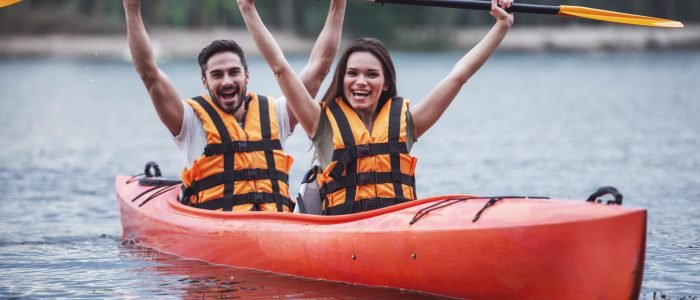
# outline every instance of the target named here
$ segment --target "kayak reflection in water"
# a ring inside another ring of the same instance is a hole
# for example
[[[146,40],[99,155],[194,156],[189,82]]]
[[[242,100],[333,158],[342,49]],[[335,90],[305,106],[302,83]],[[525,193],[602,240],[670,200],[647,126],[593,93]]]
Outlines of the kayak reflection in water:
[[[398,96],[394,65],[386,48],[377,39],[365,38],[357,39],[348,45],[339,60],[329,88],[323,97],[320,105],[304,87],[302,79],[296,75],[284,57],[280,48],[259,17],[253,0],[238,0],[238,4],[250,33],[259,49],[273,71],[293,113],[313,143],[317,158],[322,167],[316,178],[321,213],[328,215],[341,215],[384,207],[416,199],[414,174],[416,159],[409,155],[413,143],[439,119],[465,83],[485,62],[501,42],[513,24],[514,17],[503,9],[512,6],[512,0],[491,0],[491,15],[496,19],[496,23],[483,39],[459,60],[450,73],[418,104],[409,108],[409,101]]]
[[[129,47],[135,67],[147,90],[160,119],[170,132],[184,158],[185,168],[181,175],[184,187],[181,202],[188,205],[209,209],[231,211],[292,211],[295,204],[289,198],[287,179],[293,159],[283,151],[284,142],[298,122],[290,110],[284,98],[275,99],[246,91],[250,76],[243,51],[237,43],[231,40],[216,40],[202,50],[198,56],[202,83],[208,92],[182,101],[166,74],[156,64],[154,52],[141,17],[140,0],[124,0]],[[312,50],[308,63],[299,74],[300,86],[307,94],[316,95],[327,73],[339,47],[346,4],[346,0],[332,0],[327,20]]]

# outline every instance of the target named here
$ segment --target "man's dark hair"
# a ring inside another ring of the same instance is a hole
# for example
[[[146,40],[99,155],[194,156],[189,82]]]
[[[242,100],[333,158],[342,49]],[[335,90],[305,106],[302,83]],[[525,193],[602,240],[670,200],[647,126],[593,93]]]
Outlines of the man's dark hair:
[[[231,40],[215,40],[207,46],[201,50],[198,56],[198,62],[201,68],[202,76],[205,76],[207,62],[213,55],[224,52],[231,52],[238,55],[244,68],[244,71],[248,71],[247,63],[242,49],[235,41]]]

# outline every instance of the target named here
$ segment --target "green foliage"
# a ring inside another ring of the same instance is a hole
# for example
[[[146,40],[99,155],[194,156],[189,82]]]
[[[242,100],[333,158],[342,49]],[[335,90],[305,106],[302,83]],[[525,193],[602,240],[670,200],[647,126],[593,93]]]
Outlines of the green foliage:
[[[410,44],[411,40],[406,41],[406,31],[415,31],[434,38],[436,42],[443,39],[447,28],[470,26],[488,26],[494,22],[488,12],[389,4],[381,5],[348,0],[348,5],[344,33],[346,37],[373,36],[381,39],[390,44],[401,41]],[[37,34],[50,32],[85,33],[118,33],[124,31],[122,2],[117,0],[26,0],[21,3],[0,10],[0,33],[32,33]],[[216,27],[245,28],[234,0],[142,0],[143,15],[147,25],[191,29],[203,29]],[[272,28],[292,31],[305,36],[315,36],[323,25],[330,0],[257,0],[256,4],[266,24]],[[687,23],[700,22],[700,0],[636,0],[620,1],[598,0],[563,0],[559,2],[548,0],[527,0],[527,4],[576,5],[674,19]],[[555,25],[580,21],[548,16],[522,14],[516,17],[517,26],[536,25]],[[584,20],[583,24],[595,24]]]

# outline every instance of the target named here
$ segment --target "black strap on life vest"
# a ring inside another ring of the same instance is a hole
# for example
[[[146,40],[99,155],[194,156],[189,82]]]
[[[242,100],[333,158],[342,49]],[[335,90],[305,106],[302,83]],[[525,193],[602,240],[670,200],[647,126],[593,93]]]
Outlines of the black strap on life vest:
[[[258,207],[262,204],[273,203],[289,207],[290,211],[294,211],[295,204],[287,197],[277,194],[261,192],[253,192],[249,193],[234,195],[227,195],[221,198],[213,199],[199,204],[195,207],[206,209],[215,210],[221,209],[224,211],[232,211],[233,207],[246,204],[253,204],[254,207]]]
[[[264,96],[259,96],[258,101],[260,117],[261,131],[262,141],[272,141],[271,136],[271,126],[269,106],[268,98]],[[265,154],[268,170],[276,170],[274,155],[273,149],[268,148],[268,149],[263,150]],[[281,197],[279,184],[279,180],[271,180],[272,188],[272,193]],[[282,212],[284,203],[281,201],[276,201],[277,208],[278,212]],[[292,202],[287,197],[285,201]],[[292,209],[293,211],[293,207],[286,205]],[[281,144],[280,149],[281,151]]]
[[[183,194],[183,198],[189,197],[207,189],[229,182],[232,182],[244,180],[256,180],[267,179],[275,181],[280,180],[288,183],[288,174],[277,170],[263,169],[243,169],[241,170],[227,170],[222,173],[218,173],[199,180],[193,181],[191,185],[184,189]]]
[[[354,136],[350,124],[341,108],[336,101],[330,101],[328,106],[338,125],[341,137],[345,146],[347,147],[355,144]],[[356,189],[352,188],[346,189],[345,198],[345,205],[349,211],[352,209],[352,202],[354,202],[356,193]],[[349,173],[356,173],[357,167],[357,160],[352,160],[345,165],[345,170]],[[321,195],[324,202],[324,214],[328,214],[329,201],[325,195]]]
[[[388,143],[366,144],[356,145],[353,133],[348,120],[337,102],[331,101],[328,106],[335,119],[342,137],[345,148],[335,150],[333,154],[333,161],[337,162],[330,174],[333,181],[326,183],[321,189],[321,196],[324,201],[324,214],[347,214],[364,210],[365,205],[360,200],[355,201],[356,185],[387,183],[393,183],[395,198],[372,198],[376,199],[393,199],[393,202],[388,200],[383,201],[367,200],[379,203],[379,205],[370,204],[366,207],[381,207],[384,202],[387,206],[408,201],[403,193],[402,184],[410,185],[415,191],[415,177],[400,173],[400,154],[408,152],[406,142],[399,142],[401,123],[401,113],[403,105],[403,98],[397,97],[392,100],[389,114]],[[392,172],[375,172],[357,173],[357,159],[362,157],[389,153]],[[329,208],[329,201],[326,195],[342,188],[346,189],[345,204]]]
[[[198,103],[207,113],[216,127],[219,136],[222,141],[231,141],[232,139],[226,127],[224,122],[219,115],[213,106],[201,96],[191,98]],[[228,153],[223,153],[223,170],[234,170],[234,152]],[[233,181],[224,183],[223,194],[224,196],[229,195],[233,195],[234,189],[234,185]]]
[[[278,212],[283,212],[283,206],[293,207],[288,204],[293,203],[288,197],[282,196],[279,190],[279,181],[288,182],[288,175],[276,169],[273,150],[282,150],[280,141],[271,139],[271,133],[268,98],[264,96],[259,96],[258,101],[259,107],[262,141],[240,141],[232,140],[224,123],[214,108],[202,97],[192,98],[203,107],[212,120],[222,141],[227,141],[219,144],[209,144],[205,146],[204,156],[224,155],[224,172],[212,175],[199,180],[193,180],[183,193],[183,199],[187,199],[191,196],[195,195],[204,190],[223,184],[224,190],[222,198],[210,200],[203,203],[195,203],[196,207],[215,209],[231,210],[232,206],[244,204],[254,204],[252,210],[259,210],[259,204],[266,203],[276,203]],[[259,180],[268,178],[272,184],[273,193],[263,193],[274,196],[249,196],[257,193],[251,193],[239,195],[234,195],[233,186],[235,181],[244,180]],[[253,151],[264,151],[266,156],[267,169],[252,169],[234,170],[234,152],[251,152]],[[206,204],[213,201],[217,203]]]
[[[337,162],[336,164],[329,174],[332,178],[336,179],[341,177],[346,165],[351,162],[359,158],[376,155],[389,154],[398,154],[402,153],[407,154],[408,150],[406,143],[395,141],[385,143],[352,145],[343,148],[334,150],[332,160]],[[393,160],[392,162],[392,168],[393,166]]]
[[[358,185],[392,183],[400,185],[403,184],[411,186],[415,186],[415,177],[401,173],[398,171],[393,171],[391,172],[369,172],[349,174],[338,179],[324,184],[320,189],[321,195],[326,195],[334,192],[342,188],[353,187]],[[400,199],[405,197],[396,197]]]
[[[408,199],[390,198],[378,198],[362,199],[357,201],[353,201],[353,212],[359,212],[372,210],[386,207],[402,203],[409,201]],[[329,215],[338,215],[347,214],[345,206],[335,206],[327,209]]]
[[[204,153],[205,156],[210,156],[229,153],[238,152],[251,152],[256,151],[277,150],[282,150],[282,148],[280,140],[276,140],[268,139],[270,140],[254,141],[233,141],[217,144],[208,144],[205,146]]]
[[[398,142],[399,140],[401,121],[401,113],[403,105],[403,98],[397,97],[391,103],[388,128],[388,141]],[[400,153],[394,148],[390,148],[390,158],[391,170],[396,170],[397,173],[400,173]],[[405,199],[403,192],[402,183],[395,179],[393,181],[394,193],[398,199]],[[409,186],[414,187],[415,185],[413,176],[410,176],[411,180]]]

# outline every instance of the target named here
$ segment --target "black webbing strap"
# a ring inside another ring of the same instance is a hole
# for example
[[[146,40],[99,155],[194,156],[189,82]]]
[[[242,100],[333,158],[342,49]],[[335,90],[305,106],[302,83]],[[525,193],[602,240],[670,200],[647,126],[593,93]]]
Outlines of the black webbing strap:
[[[347,164],[359,158],[374,155],[390,154],[394,153],[398,154],[402,153],[407,154],[408,150],[406,143],[395,141],[389,141],[388,143],[366,144],[348,146],[344,148],[334,150],[332,160],[338,162],[331,171],[330,176],[335,179],[341,176]]]
[[[225,124],[213,106],[201,96],[199,96],[192,99],[195,101],[201,106],[202,106],[209,116],[214,124],[216,128],[220,138],[223,141],[230,141],[232,140],[227,128],[226,128]],[[232,151],[228,153],[223,153],[223,170],[234,170],[234,155]],[[233,195],[234,187],[233,182],[225,182],[223,192],[224,197],[228,195]]]
[[[347,174],[336,180],[324,184],[320,190],[322,197],[343,188],[354,187],[359,185],[391,183],[398,184],[400,188],[402,184],[410,186],[414,186],[415,182],[415,177],[397,172],[373,172],[355,173]],[[404,197],[400,196],[396,198],[406,198]]]
[[[334,150],[332,154],[332,161],[342,161],[347,160],[344,158],[349,156],[350,160],[371,155],[389,154],[393,151],[400,153],[408,153],[407,145],[403,142],[394,141],[390,141],[387,143],[363,144],[359,145],[354,145]]]
[[[261,130],[262,141],[271,141],[271,123],[269,105],[268,99],[266,96],[262,96],[258,95],[258,99],[259,111],[260,115],[259,119]],[[264,151],[266,159],[268,170],[276,170],[274,155],[272,149],[265,149]],[[273,194],[280,194],[279,182],[276,180],[271,180]],[[278,212],[283,212],[282,202],[276,202]],[[281,145],[280,148],[281,151]]]
[[[244,169],[235,171],[229,170],[206,177],[200,180],[193,181],[190,186],[184,189],[183,194],[186,197],[193,195],[210,188],[226,183],[245,180],[260,180],[269,179],[274,181],[279,180],[286,182],[288,182],[288,174],[277,170],[261,169]]]
[[[352,202],[351,203],[351,210],[348,210],[345,205],[334,206],[327,209],[327,215],[342,215],[357,212],[367,211],[390,206],[408,201],[407,199],[389,198],[371,198],[369,199],[364,199]]]
[[[401,113],[403,106],[403,98],[397,97],[391,100],[391,104],[388,123],[388,142],[398,142],[401,128]],[[391,148],[390,158],[391,170],[395,170],[400,173],[400,153]],[[397,181],[393,181],[394,195],[401,200],[406,198],[403,193],[403,189],[401,183]],[[414,188],[414,180],[412,180],[410,186]],[[415,179],[412,175],[410,178]],[[403,143],[405,147],[407,144]]]
[[[334,117],[343,140],[343,144],[347,147],[355,145],[355,141],[353,132],[348,120],[342,110],[342,109],[336,101],[330,101],[328,107]],[[352,203],[355,199],[356,192],[355,188],[346,189],[345,196],[346,210],[352,210]],[[353,160],[344,165],[346,173],[357,173],[357,160]],[[328,208],[329,202],[327,198],[324,198],[324,207]]]
[[[221,198],[214,199],[199,204],[195,207],[206,209],[215,210],[221,209],[224,211],[232,211],[232,207],[247,204],[254,204],[253,209],[254,209],[261,204],[276,203],[281,203],[281,205],[286,206],[292,211],[295,205],[289,198],[278,194],[259,192],[252,192],[250,193],[235,195],[227,195]]]
[[[277,139],[274,140],[270,139],[259,141],[231,141],[218,144],[209,144],[205,146],[204,152],[205,156],[211,156],[221,154],[225,154],[237,152],[250,152],[257,151],[278,150],[282,150],[281,142]]]

